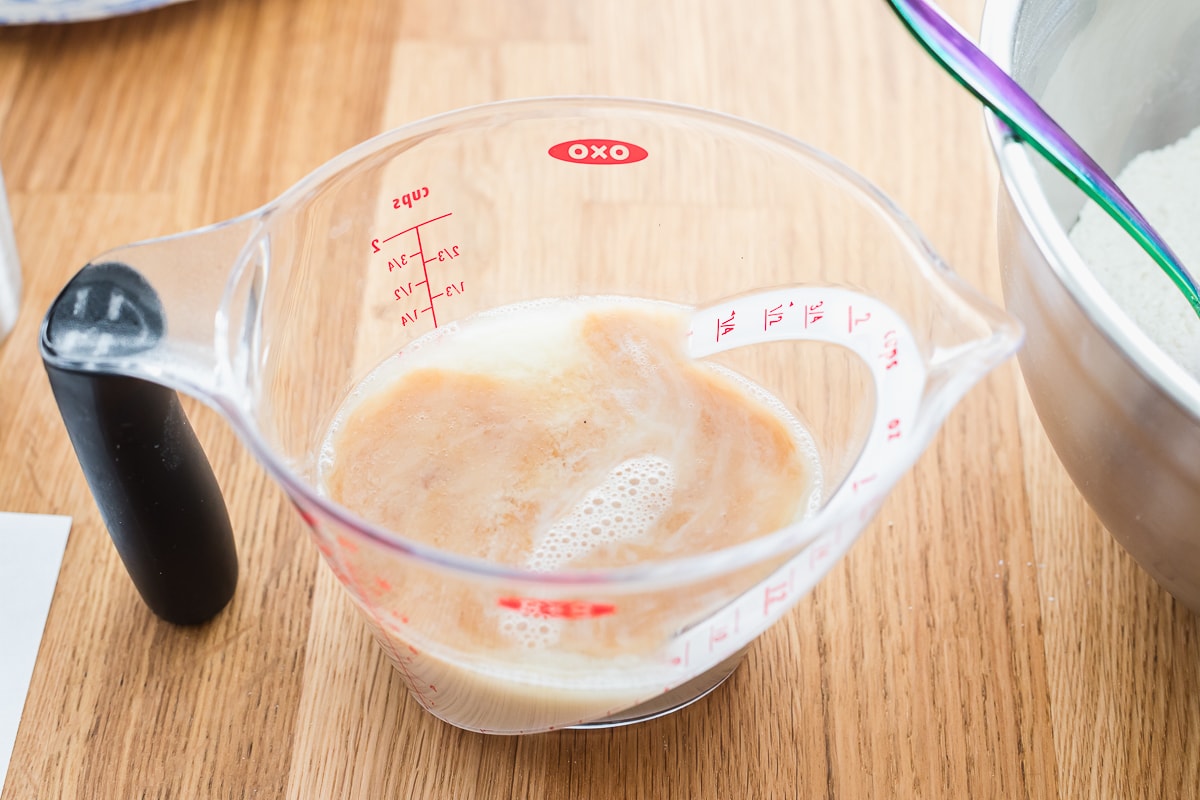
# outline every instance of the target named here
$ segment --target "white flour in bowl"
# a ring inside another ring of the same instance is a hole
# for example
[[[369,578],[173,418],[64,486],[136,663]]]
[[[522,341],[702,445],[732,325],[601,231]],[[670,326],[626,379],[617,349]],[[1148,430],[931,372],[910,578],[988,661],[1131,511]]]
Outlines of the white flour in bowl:
[[[1193,375],[1200,379],[1200,320],[1183,295],[1139,244],[1090,199],[1070,232],[1070,240],[1100,282],[1122,309],[1159,347]],[[1191,274],[1200,281],[1200,127],[1182,139],[1162,149],[1143,152],[1131,160],[1115,181],[1168,243]]]

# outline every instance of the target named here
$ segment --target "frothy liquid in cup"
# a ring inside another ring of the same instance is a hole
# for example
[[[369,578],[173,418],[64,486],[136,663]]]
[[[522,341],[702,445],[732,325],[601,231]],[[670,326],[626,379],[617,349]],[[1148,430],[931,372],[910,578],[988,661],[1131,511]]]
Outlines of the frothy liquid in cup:
[[[780,401],[737,373],[687,356],[689,308],[631,298],[579,298],[545,301],[489,311],[438,330],[384,362],[352,392],[328,434],[322,455],[321,484],[330,497],[359,516],[408,538],[445,551],[539,572],[615,567],[711,552],[767,534],[807,514],[819,495],[819,474],[811,437]],[[536,605],[499,596],[479,601],[490,590],[413,570],[398,586],[389,586],[386,607],[403,611],[386,619],[370,611],[384,644],[429,710],[464,727],[501,731],[540,730],[547,721],[585,721],[628,706],[664,689],[653,651],[678,623],[677,600],[656,596],[627,597],[619,614],[587,620],[546,614]],[[435,618],[444,622],[422,629],[415,620]],[[370,562],[346,567],[369,574]]]

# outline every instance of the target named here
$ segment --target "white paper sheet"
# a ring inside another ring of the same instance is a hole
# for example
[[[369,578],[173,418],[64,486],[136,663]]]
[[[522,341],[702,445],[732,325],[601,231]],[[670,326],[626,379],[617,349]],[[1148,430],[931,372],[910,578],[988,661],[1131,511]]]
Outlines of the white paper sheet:
[[[71,523],[71,517],[9,513],[0,512],[0,788],[4,782],[58,575]]]

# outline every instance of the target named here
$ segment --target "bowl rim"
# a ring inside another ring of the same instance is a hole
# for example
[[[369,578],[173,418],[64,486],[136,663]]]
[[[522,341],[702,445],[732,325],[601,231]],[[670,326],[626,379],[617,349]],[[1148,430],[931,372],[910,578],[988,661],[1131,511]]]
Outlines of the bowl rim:
[[[1031,149],[1018,140],[1001,120],[985,109],[986,130],[999,170],[1001,181],[1022,222],[1048,263],[1054,275],[1089,321],[1120,353],[1131,367],[1194,419],[1200,422],[1200,380],[1164,352],[1124,311],[1102,286],[1087,264],[1071,244],[1066,230],[1059,224],[1034,170]],[[980,30],[980,48],[1003,69],[1011,74],[1016,25],[1025,0],[986,0]]]

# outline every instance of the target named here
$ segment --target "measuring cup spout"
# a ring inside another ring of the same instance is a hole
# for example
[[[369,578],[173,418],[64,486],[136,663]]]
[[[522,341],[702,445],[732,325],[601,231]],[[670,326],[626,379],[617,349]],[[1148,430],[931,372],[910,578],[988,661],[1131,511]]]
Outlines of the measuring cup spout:
[[[928,374],[921,414],[931,436],[966,392],[989,372],[1015,353],[1023,342],[1025,329],[1019,321],[989,301],[975,289],[936,260],[931,267],[936,273],[931,281],[936,287],[937,304],[931,316],[932,351],[928,355]]]
[[[222,609],[231,597],[237,580],[236,553],[228,515],[211,468],[187,420],[175,390],[180,389],[215,404],[228,390],[228,375],[217,353],[225,316],[221,310],[231,272],[254,228],[254,218],[243,218],[206,229],[124,247],[108,253],[85,266],[65,287],[49,308],[41,330],[40,347],[50,384],[76,453],[116,548],[147,605],[162,618],[182,625],[206,621]]]

